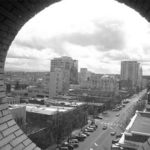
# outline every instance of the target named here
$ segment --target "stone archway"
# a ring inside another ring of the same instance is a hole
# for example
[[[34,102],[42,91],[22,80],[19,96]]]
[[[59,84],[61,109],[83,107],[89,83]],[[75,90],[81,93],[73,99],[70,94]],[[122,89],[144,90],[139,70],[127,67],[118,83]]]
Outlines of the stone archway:
[[[11,115],[8,109],[8,105],[5,98],[5,88],[3,79],[4,75],[4,68],[5,60],[9,46],[15,37],[18,32],[25,23],[37,13],[46,7],[60,0],[1,0],[0,3],[0,149],[3,150],[8,150],[12,149],[19,150],[23,149],[30,150],[35,149],[33,150],[37,150],[41,149],[37,147],[36,146],[22,131],[16,124]],[[124,3],[130,7],[131,7],[137,11],[149,21],[150,19],[150,1],[148,0],[116,0],[123,3]]]

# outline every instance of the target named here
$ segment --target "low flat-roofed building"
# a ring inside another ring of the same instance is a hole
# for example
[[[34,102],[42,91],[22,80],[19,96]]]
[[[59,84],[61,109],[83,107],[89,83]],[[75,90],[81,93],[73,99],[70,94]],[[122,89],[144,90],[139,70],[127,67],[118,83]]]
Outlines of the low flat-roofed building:
[[[22,103],[24,104],[20,104],[17,106],[26,106],[26,112],[30,112],[39,114],[48,115],[53,115],[57,113],[58,112],[66,112],[73,109],[73,107],[69,107],[57,106],[51,106],[47,107],[43,105],[33,104],[26,104]]]
[[[132,149],[136,149],[136,150],[144,144],[149,139],[150,135],[150,113],[148,112],[140,112],[138,110],[131,120],[124,133],[119,142],[120,146],[124,147],[125,148]]]
[[[72,100],[68,100],[68,101],[64,99],[49,99],[45,100],[45,105],[52,105],[57,106],[61,106],[65,107],[63,106],[67,107],[65,106],[72,107],[76,107],[81,106],[85,104],[85,102],[80,102]]]

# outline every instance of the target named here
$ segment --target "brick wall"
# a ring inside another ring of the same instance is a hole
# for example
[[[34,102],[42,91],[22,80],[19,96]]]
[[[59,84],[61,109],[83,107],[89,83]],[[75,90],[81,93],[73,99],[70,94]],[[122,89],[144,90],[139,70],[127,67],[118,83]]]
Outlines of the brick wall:
[[[12,116],[7,108],[8,106],[5,97],[5,91],[3,77],[4,68],[4,64],[7,53],[7,51],[11,43],[20,29],[24,24],[26,22],[35,15],[35,14],[51,4],[60,0],[1,0],[0,3],[0,149],[3,150],[8,150],[12,149],[19,150],[24,149],[28,150],[33,149],[38,149],[34,143],[32,143],[30,139],[28,139],[26,135],[21,131],[12,118]],[[136,10],[142,15],[149,21],[150,19],[150,4],[149,0],[118,0],[119,2],[123,2],[127,5],[130,6]]]
[[[35,14],[56,1],[54,0],[5,0],[1,0],[0,3],[0,149],[3,150],[8,150],[12,149],[17,150],[23,150],[21,149],[28,150],[37,150],[41,149],[37,147],[21,130],[13,119],[11,114],[9,110],[7,109],[8,107],[5,97],[5,90],[3,78],[4,66],[5,60],[7,53],[7,51],[11,43],[20,29],[24,24],[26,22],[35,15]]]

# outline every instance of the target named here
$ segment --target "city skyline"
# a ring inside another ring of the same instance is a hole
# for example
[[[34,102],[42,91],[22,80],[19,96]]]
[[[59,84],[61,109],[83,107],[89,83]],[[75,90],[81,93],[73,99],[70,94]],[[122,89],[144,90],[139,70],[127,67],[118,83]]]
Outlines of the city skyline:
[[[68,56],[79,61],[79,68],[87,68],[91,71],[96,73],[109,74],[115,73],[116,74],[120,74],[120,66],[121,60],[136,60],[142,62],[143,72],[144,76],[150,74],[149,61],[150,60],[149,55],[150,54],[148,50],[150,46],[148,39],[150,38],[150,28],[149,23],[136,12],[128,7],[115,1],[109,0],[104,1],[100,0],[101,1],[96,0],[94,4],[91,0],[85,1],[65,0],[49,7],[37,15],[32,19],[22,28],[9,49],[5,67],[6,70],[23,71],[49,71],[50,60],[55,57]]]

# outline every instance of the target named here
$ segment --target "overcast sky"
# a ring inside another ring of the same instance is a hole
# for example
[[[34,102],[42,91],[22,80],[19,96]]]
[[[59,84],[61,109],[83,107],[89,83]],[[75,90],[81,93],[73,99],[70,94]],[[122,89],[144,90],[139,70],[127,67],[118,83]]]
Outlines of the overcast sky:
[[[65,56],[69,56],[79,61],[79,68],[86,67],[91,71],[97,73],[120,73],[120,60],[140,60],[142,63],[143,71],[145,75],[150,74],[150,28],[150,24],[134,10],[113,0],[63,0],[63,1],[52,5],[39,13],[25,24],[16,37],[11,46],[8,52],[5,68],[6,70],[29,71],[50,71],[50,60],[56,57]]]

